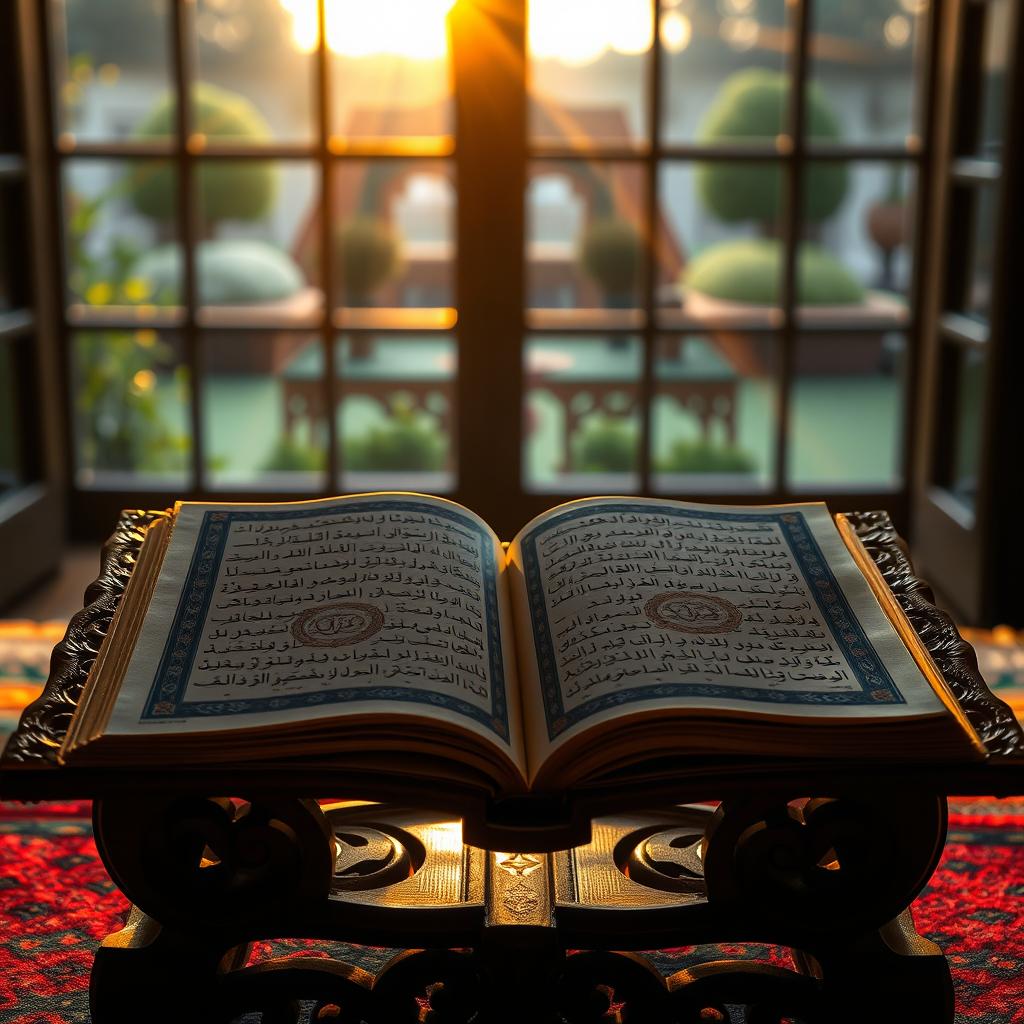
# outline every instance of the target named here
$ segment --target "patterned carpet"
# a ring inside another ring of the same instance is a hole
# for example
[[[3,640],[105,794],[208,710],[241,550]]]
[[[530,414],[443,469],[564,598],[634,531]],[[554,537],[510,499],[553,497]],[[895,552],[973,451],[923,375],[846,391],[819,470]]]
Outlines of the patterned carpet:
[[[127,902],[115,891],[96,856],[86,804],[50,805],[33,807],[3,806],[0,821],[0,1021],[8,1024],[81,1024],[88,1021],[88,981],[93,952],[103,936],[119,927]],[[949,956],[956,989],[958,1024],[1024,1024],[1024,800],[999,804],[985,802],[957,804],[951,817],[949,840],[942,861],[930,886],[913,907],[918,930],[940,944]],[[657,957],[667,972],[717,955],[743,956],[743,946],[666,952]],[[348,957],[372,969],[384,961],[382,950],[348,950]],[[260,952],[279,955],[287,950],[266,945]]]
[[[51,651],[55,644],[64,636],[66,622],[46,622],[40,623],[24,620],[0,620],[0,750],[7,736],[16,727],[22,708],[38,695],[47,678]]]

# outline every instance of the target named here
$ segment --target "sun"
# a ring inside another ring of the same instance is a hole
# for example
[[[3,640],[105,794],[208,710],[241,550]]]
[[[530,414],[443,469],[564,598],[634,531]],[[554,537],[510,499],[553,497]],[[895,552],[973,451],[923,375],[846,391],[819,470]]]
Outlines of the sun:
[[[366,0],[323,0],[327,47],[335,54],[352,58],[392,55],[415,60],[436,60],[445,56],[448,48],[447,17],[456,0],[377,0],[371,3]],[[291,18],[292,43],[302,52],[313,52],[319,43],[318,0],[279,0]]]
[[[611,51],[625,55],[644,54],[652,45],[654,30],[653,7],[649,0],[528,0],[528,35],[530,55],[535,59],[554,59],[570,66],[589,65]],[[388,55],[426,61],[442,59],[448,51],[447,17],[458,0],[323,0],[327,47],[333,52],[352,59]],[[293,45],[302,52],[313,52],[319,43],[318,0],[279,0],[290,16]]]

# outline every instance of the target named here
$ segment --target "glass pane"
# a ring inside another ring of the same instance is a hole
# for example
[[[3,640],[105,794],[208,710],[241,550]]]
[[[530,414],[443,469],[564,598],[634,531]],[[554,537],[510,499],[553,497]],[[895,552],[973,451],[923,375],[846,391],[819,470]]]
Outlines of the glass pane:
[[[996,241],[996,214],[997,192],[993,186],[981,186],[974,191],[970,201],[972,208],[969,251],[967,260],[966,293],[963,298],[963,311],[977,319],[988,321],[991,311],[991,296],[994,267],[994,249]]]
[[[652,463],[655,490],[681,497],[700,492],[736,493],[768,489],[773,485],[778,411],[777,340],[724,331],[705,336],[673,336],[659,339],[655,369],[655,396],[652,412]]]
[[[1005,126],[1005,100],[1007,71],[1010,59],[1011,33],[1013,6],[1008,0],[990,0],[984,5],[985,21],[982,61],[981,104],[979,123],[978,154],[984,157],[997,158],[1001,155]]]
[[[327,423],[322,342],[316,334],[280,331],[261,333],[230,332],[204,335],[202,398],[206,450],[203,460],[211,485],[218,487],[241,487],[283,491],[292,490],[324,489],[327,464]]]
[[[959,360],[959,371],[956,389],[956,407],[952,482],[951,489],[954,495],[968,507],[973,509],[977,493],[981,458],[984,403],[984,392],[985,356],[983,351],[971,348],[963,351]]]
[[[601,4],[591,0],[529,0],[527,28],[530,90],[530,136],[537,143],[621,145],[643,141],[646,137],[645,64],[653,39],[653,10],[651,0],[606,0]]]
[[[901,483],[905,382],[905,337],[898,333],[859,333],[852,329],[848,334],[803,335],[798,339],[788,435],[789,483],[794,486],[808,488],[827,486],[844,490],[895,488]]]
[[[903,162],[867,161],[848,162],[809,162],[805,175],[803,238],[798,259],[798,299],[805,322],[887,322],[904,320],[908,314],[908,301],[913,272],[913,239],[916,175],[912,165]]]
[[[331,56],[332,145],[343,148],[347,140],[395,138],[445,139],[453,132],[453,107],[447,17],[456,0],[325,0],[327,43]],[[316,44],[316,0],[286,0],[293,19],[292,38],[301,49],[312,49]]]
[[[780,235],[784,203],[784,169],[774,162],[665,162],[660,177],[658,271],[658,295],[662,321],[776,323],[780,315],[783,245]]]
[[[455,204],[454,167],[450,161],[346,160],[335,168],[332,220],[337,294],[340,303],[351,307],[405,307],[426,308],[451,307],[454,303],[454,236]]]
[[[206,314],[207,323],[213,318],[291,324],[315,322],[321,313],[323,297],[320,281],[318,211],[319,195],[317,171],[311,161],[209,160],[198,162],[196,191],[201,238],[197,248],[196,268],[200,303],[221,308]],[[177,250],[157,250],[149,256],[166,273],[177,272]]]
[[[14,210],[15,191],[0,181],[0,313],[11,310],[16,305],[15,290],[13,275],[15,264],[14,255],[17,245],[12,217]]]
[[[893,142],[902,143],[919,132],[920,112],[919,78],[927,41],[924,29],[930,0],[869,0],[856,3],[840,3],[818,0],[811,4],[810,75],[806,112],[808,137],[821,142],[855,141],[873,143]]]
[[[97,142],[128,139],[139,136],[167,140],[173,133],[175,119],[170,58],[170,3],[166,0],[151,0],[142,4],[136,0],[51,0],[54,39],[52,63],[58,134],[84,141]]]
[[[383,336],[360,332],[339,337],[336,360],[340,382],[340,406],[337,419],[343,462],[342,487],[351,491],[402,489],[433,493],[453,490],[456,479],[454,431],[457,349],[455,340],[446,334]]]
[[[642,370],[642,342],[633,336],[615,334],[604,337],[533,336],[524,347],[524,377],[523,472],[525,489],[539,492],[627,493],[639,487],[640,445],[639,382]]]
[[[0,7],[0,92],[7,100],[0,105],[0,153],[17,153],[23,149],[21,126],[19,67],[15,56],[18,37],[18,6],[14,3],[2,3]]]
[[[538,161],[531,166],[527,197],[527,249],[528,303],[532,308],[609,309],[636,308],[642,303],[640,291],[645,254],[644,231],[645,176],[643,167],[635,163],[573,161]]]
[[[21,438],[19,426],[21,422],[19,405],[20,383],[17,375],[12,344],[0,344],[0,497],[23,482],[23,469],[21,462],[20,442]]]
[[[783,0],[661,0],[660,37],[663,54],[662,132],[664,141],[671,144],[703,143],[707,144],[770,143],[787,130],[786,70],[791,36]]]
[[[291,31],[293,18],[279,0],[197,0],[193,23],[198,83],[193,93],[192,131],[234,143],[257,143],[270,140],[304,142],[311,140],[314,123],[312,100],[314,64],[310,49],[297,46]]]
[[[75,332],[71,339],[71,395],[77,484],[85,488],[138,489],[187,486],[190,478],[189,379],[177,337],[148,330]]]
[[[170,162],[159,160],[97,160],[73,159],[63,164],[64,200],[64,225],[70,302],[90,307],[146,307],[177,304],[181,293],[181,270],[176,241],[177,193],[177,172]]]
[[[27,180],[18,178],[5,182],[0,178],[0,312],[12,309],[24,309],[32,305],[32,285],[31,248],[30,209]]]

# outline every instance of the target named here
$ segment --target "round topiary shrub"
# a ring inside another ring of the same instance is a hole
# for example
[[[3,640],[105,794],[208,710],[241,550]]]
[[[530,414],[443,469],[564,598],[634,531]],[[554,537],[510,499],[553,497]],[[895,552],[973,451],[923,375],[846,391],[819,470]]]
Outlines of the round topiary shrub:
[[[398,273],[401,265],[400,242],[387,223],[377,218],[359,217],[342,225],[336,234],[337,256],[347,304],[351,306],[366,305],[375,290]]]
[[[780,302],[783,248],[779,241],[770,239],[745,239],[717,244],[707,249],[689,263],[684,274],[684,284],[689,290],[722,300],[774,306]],[[803,305],[839,305],[862,303],[865,297],[864,288],[848,270],[829,253],[820,247],[804,242],[797,251],[797,301]]]
[[[785,132],[789,87],[787,76],[774,70],[755,68],[740,71],[727,79],[710,108],[698,132],[698,140],[705,143],[725,143],[772,139]],[[696,179],[698,193],[706,206],[725,222],[755,221],[773,227],[781,218],[784,193],[781,167],[774,163],[709,161],[698,166]],[[807,165],[803,186],[805,220],[816,224],[831,215],[841,204],[847,189],[847,167],[841,162],[812,162]],[[840,124],[825,95],[814,83],[809,83],[806,96],[806,133],[817,141],[838,140],[841,136]]]
[[[269,210],[276,196],[278,181],[276,169],[272,163],[263,161],[219,161],[200,162],[197,177],[199,200],[198,207],[206,225],[211,226],[223,220],[257,220]],[[192,130],[207,137],[233,141],[262,141],[271,138],[270,128],[260,112],[243,96],[206,83],[195,83],[192,93]],[[170,221],[175,215],[177,196],[174,173],[169,162],[135,161],[127,175],[126,190],[130,203],[142,214],[158,222]],[[176,133],[176,109],[174,97],[169,96],[161,100],[136,130],[139,138],[165,138]]]
[[[638,281],[644,250],[642,239],[633,225],[625,219],[610,217],[594,221],[586,229],[580,242],[578,260],[585,273],[594,280],[604,295],[608,306],[629,306]]]
[[[581,432],[573,449],[572,469],[577,472],[593,473],[600,472],[629,472],[636,468],[638,445],[637,431],[631,423],[617,418],[604,417],[589,424]]]
[[[675,442],[666,456],[659,461],[656,468],[661,472],[676,473],[749,473],[756,469],[756,462],[749,453],[734,445],[713,443],[705,439],[683,440]]]

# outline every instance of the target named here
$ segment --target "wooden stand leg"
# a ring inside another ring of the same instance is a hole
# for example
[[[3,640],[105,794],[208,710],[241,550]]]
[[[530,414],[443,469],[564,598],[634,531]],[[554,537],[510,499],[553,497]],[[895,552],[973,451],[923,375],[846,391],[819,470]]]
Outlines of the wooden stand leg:
[[[242,966],[248,948],[221,950],[196,940],[196,936],[168,931],[133,905],[124,929],[107,937],[96,954],[90,980],[90,1010],[93,1024],[125,1021],[132,1012],[147,1020],[155,1022],[178,1020],[215,1020],[216,1004],[214,985],[218,973]]]
[[[954,996],[949,966],[939,947],[916,934],[909,911],[904,911],[895,921],[847,946],[819,949],[815,954],[795,950],[796,971],[765,964],[737,961],[717,961],[675,974],[667,981],[674,1000],[673,1024],[700,1024],[705,1021],[729,1021],[727,1006],[743,1007],[745,1021],[770,1024],[793,1020],[805,1024],[903,1024],[911,1021],[950,1024],[954,1021]]]
[[[97,806],[97,840],[113,877],[144,909],[133,908],[127,927],[106,940],[95,959],[91,995],[94,1024],[120,1024],[128,1010],[141,1007],[152,1024],[199,1020],[225,1024],[245,1013],[261,1013],[263,1024],[293,1024],[309,1018],[351,1024],[692,1024],[730,1020],[728,1007],[742,1007],[746,1024],[902,1024],[910,1020],[952,1024],[953,994],[949,968],[939,948],[916,934],[908,906],[933,869],[945,830],[945,806],[933,799],[871,801],[847,798],[726,802],[716,810],[676,808],[665,814],[602,819],[590,845],[555,855],[485,852],[461,844],[457,823],[401,808],[321,807],[306,801],[176,800],[139,809],[125,803]],[[404,949],[374,975],[343,961],[299,957],[246,965],[250,942],[287,936],[430,948]],[[750,941],[793,949],[795,967],[721,959],[663,977],[639,949]]]
[[[856,1022],[871,1021],[880,1024],[900,1024],[918,1020],[936,1024],[952,1024],[954,1017],[954,993],[949,965],[940,947],[916,933],[909,908],[887,925],[844,950],[824,949],[818,951],[816,958],[827,981],[826,987],[834,1020]]]

